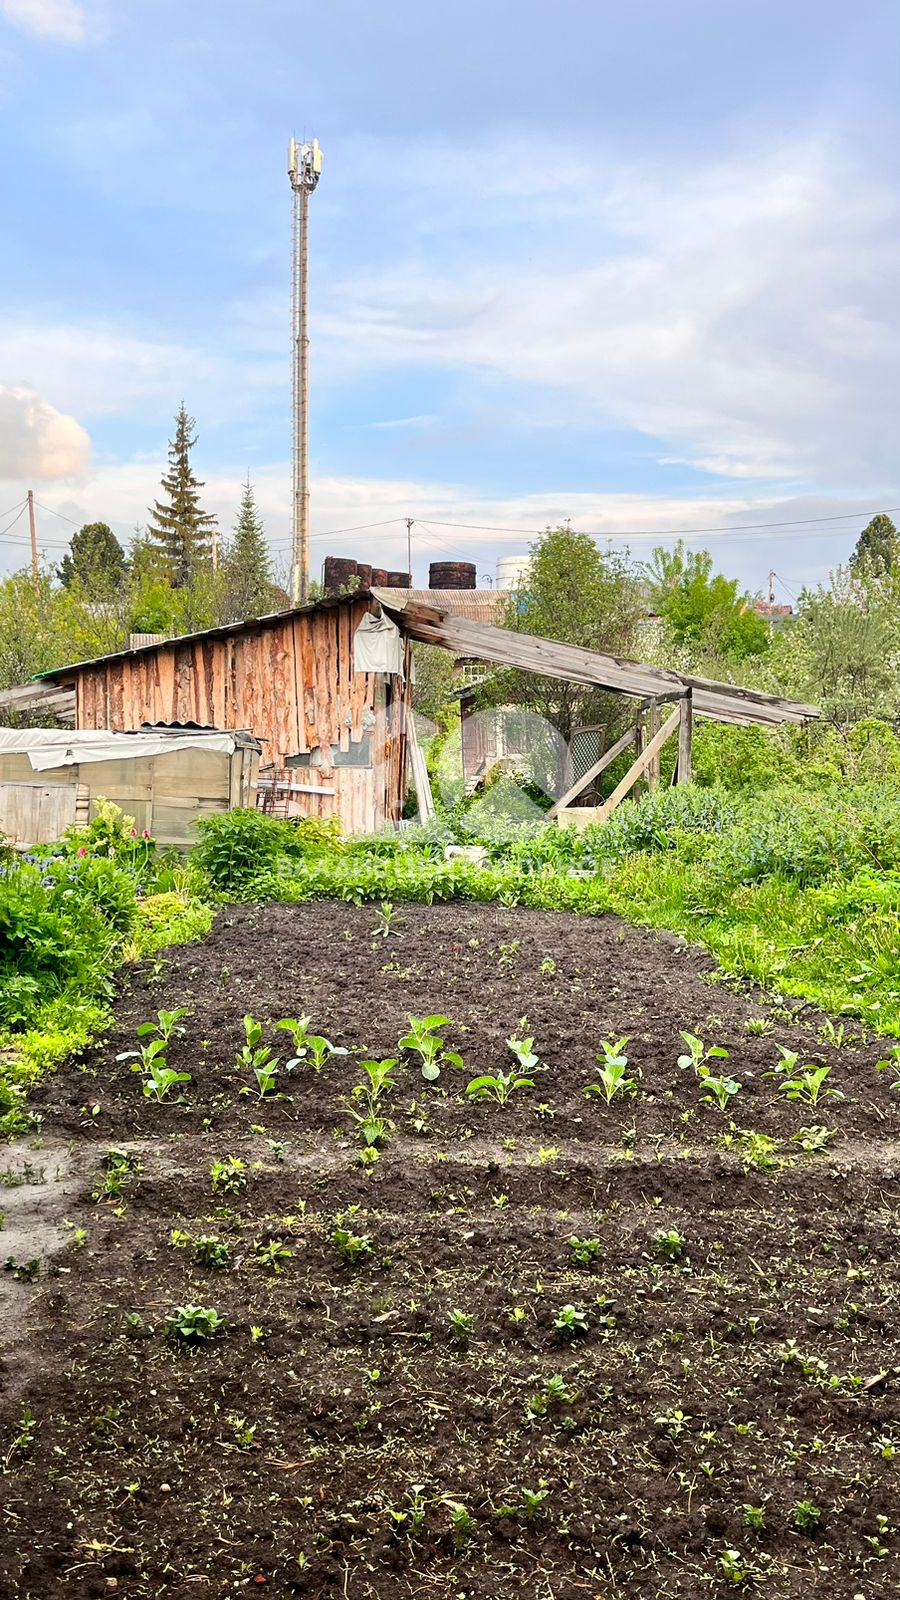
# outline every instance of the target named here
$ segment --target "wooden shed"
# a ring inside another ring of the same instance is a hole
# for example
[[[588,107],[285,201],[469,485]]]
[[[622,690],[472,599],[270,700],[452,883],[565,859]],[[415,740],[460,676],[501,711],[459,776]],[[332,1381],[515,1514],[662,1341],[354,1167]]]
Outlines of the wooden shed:
[[[401,816],[406,787],[406,713],[409,691],[409,645],[401,644],[398,673],[355,670],[353,639],[372,602],[368,592],[327,598],[300,608],[121,651],[41,675],[44,680],[75,692],[75,728],[132,731],[148,724],[191,724],[227,730],[250,729],[263,746],[258,790],[268,808],[328,818],[338,817],[344,832],[372,832]]]
[[[260,745],[250,734],[199,730],[150,728],[134,734],[42,729],[0,730],[0,834],[17,847],[54,842],[69,825],[87,825],[101,797],[113,801],[162,845],[186,846],[196,842],[196,821],[205,815],[255,803]]]

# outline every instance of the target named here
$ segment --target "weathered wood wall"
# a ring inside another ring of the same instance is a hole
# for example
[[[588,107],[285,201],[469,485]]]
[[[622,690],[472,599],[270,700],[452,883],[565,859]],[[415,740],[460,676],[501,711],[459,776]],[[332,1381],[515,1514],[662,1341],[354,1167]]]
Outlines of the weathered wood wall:
[[[400,816],[405,793],[406,743],[402,724],[396,729],[397,707],[405,707],[408,694],[398,680],[353,671],[352,640],[369,603],[362,598],[275,618],[235,633],[163,643],[129,656],[115,657],[82,666],[74,674],[77,727],[132,731],[143,724],[189,722],[225,729],[248,729],[263,743],[262,765],[281,771],[289,758],[319,749],[322,764],[302,770],[302,784],[336,791],[332,794],[300,796],[296,812],[339,817],[344,832],[370,831]],[[347,752],[371,731],[375,756],[373,768],[334,767],[331,748]]]

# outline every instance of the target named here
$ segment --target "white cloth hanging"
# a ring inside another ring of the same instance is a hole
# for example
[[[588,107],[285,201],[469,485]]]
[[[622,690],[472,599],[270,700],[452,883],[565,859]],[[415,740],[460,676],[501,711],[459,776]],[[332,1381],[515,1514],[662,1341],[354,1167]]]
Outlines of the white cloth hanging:
[[[403,639],[396,624],[383,612],[377,617],[370,612],[364,615],[354,635],[353,646],[354,669],[358,672],[376,672],[404,676],[405,653]]]

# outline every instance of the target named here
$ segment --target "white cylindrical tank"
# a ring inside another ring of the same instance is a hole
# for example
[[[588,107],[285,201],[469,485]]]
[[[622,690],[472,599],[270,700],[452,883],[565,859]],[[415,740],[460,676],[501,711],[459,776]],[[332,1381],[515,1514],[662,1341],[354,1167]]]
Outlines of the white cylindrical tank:
[[[530,564],[529,557],[525,555],[514,555],[498,558],[496,565],[496,589],[501,590],[515,590],[519,588],[522,582],[526,578]]]

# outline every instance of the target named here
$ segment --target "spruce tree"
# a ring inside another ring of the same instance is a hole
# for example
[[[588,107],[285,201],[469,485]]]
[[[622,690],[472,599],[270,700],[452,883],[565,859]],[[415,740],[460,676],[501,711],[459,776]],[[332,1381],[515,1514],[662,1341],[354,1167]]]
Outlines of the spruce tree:
[[[197,439],[194,421],[182,403],[176,416],[176,431],[168,449],[169,466],[161,481],[165,498],[155,501],[147,531],[148,545],[156,572],[176,587],[186,587],[190,582],[193,571],[199,566],[208,564],[211,558],[213,530],[217,519],[201,509],[199,491],[205,486],[196,477],[191,466],[190,453]]]
[[[226,569],[226,591],[229,620],[238,620],[263,614],[272,608],[272,579],[271,559],[261,519],[256,504],[252,485],[249,478],[244,486],[227,558]]]

